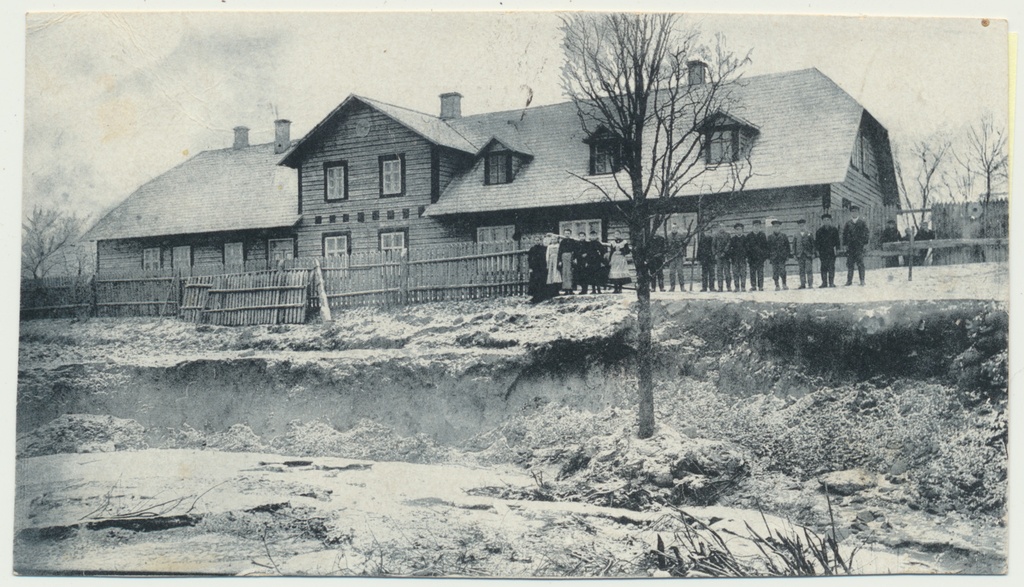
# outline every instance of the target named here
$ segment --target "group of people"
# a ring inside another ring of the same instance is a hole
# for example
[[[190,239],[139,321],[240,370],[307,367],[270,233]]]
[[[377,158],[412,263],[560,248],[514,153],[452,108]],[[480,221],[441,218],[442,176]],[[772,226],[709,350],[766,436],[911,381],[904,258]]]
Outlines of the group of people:
[[[920,227],[915,233],[911,227],[907,227],[902,235],[895,220],[889,220],[880,235],[880,243],[886,243],[910,241],[912,236],[914,240],[919,241],[935,240],[935,233],[927,223]],[[913,254],[913,258],[914,264],[919,266],[923,264],[928,253],[927,249],[922,249]],[[885,257],[885,267],[900,267],[900,255],[894,255]],[[903,265],[909,265],[910,261],[909,256],[903,255]]]
[[[714,235],[704,231],[699,235],[695,259],[701,266],[701,291],[749,291],[756,291],[764,291],[765,262],[770,262],[772,279],[776,290],[788,289],[787,261],[796,258],[800,290],[814,287],[813,259],[820,259],[820,288],[835,287],[836,258],[841,247],[845,246],[847,259],[847,286],[852,285],[855,271],[862,287],[865,283],[864,255],[870,232],[866,222],[860,217],[858,206],[851,206],[850,219],[839,232],[828,212],[821,215],[822,225],[812,234],[804,219],[797,220],[798,232],[792,240],[781,231],[782,221],[771,219],[772,233],[766,235],[763,221],[754,219],[752,230],[745,233],[743,223],[736,222],[731,233],[720,222]],[[535,303],[562,294],[575,294],[578,286],[580,294],[600,294],[607,285],[617,294],[631,279],[627,258],[632,252],[629,244],[617,230],[608,243],[601,242],[598,232],[580,233],[574,239],[571,230],[565,230],[563,236],[551,233],[538,237],[528,252],[530,274],[529,293]],[[674,291],[677,284],[682,289],[688,239],[674,223],[667,237],[654,235],[650,243],[646,268],[652,290],[665,291],[665,269],[669,274],[669,291]]]
[[[796,258],[800,290],[814,287],[813,259],[820,258],[820,288],[835,287],[835,265],[838,249],[845,243],[847,256],[847,285],[852,285],[855,270],[858,274],[860,286],[865,284],[864,254],[869,238],[869,230],[865,221],[859,217],[859,210],[855,205],[851,210],[851,218],[843,227],[842,238],[829,213],[821,214],[822,225],[812,235],[804,219],[797,220],[798,230],[791,243],[789,237],[781,232],[782,221],[776,219],[771,221],[772,235],[765,234],[763,221],[754,219],[752,232],[744,233],[744,224],[736,222],[730,235],[723,223],[719,223],[717,232],[712,235],[704,233],[699,237],[696,257],[701,266],[701,291],[747,291],[747,277],[749,268],[749,291],[764,291],[764,263],[770,262],[775,290],[788,289],[787,262],[792,258]]]
[[[535,242],[527,254],[530,277],[528,291],[532,302],[536,303],[563,294],[575,294],[578,285],[581,295],[602,293],[604,287],[610,286],[614,293],[621,293],[623,285],[630,281],[627,257],[631,252],[628,244],[619,231],[614,231],[608,244],[601,242],[599,234],[595,231],[578,233],[578,238],[573,238],[572,231],[567,228],[562,236],[552,233],[535,237]]]

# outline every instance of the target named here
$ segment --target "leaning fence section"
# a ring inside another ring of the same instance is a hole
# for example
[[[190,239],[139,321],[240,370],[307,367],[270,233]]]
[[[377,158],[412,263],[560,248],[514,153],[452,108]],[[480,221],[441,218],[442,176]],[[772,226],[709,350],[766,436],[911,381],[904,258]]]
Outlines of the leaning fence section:
[[[296,324],[305,322],[309,295],[310,271],[305,269],[288,269],[277,271],[262,271],[213,276],[192,276],[185,282],[181,317],[186,320],[217,325],[242,326],[269,324]]]

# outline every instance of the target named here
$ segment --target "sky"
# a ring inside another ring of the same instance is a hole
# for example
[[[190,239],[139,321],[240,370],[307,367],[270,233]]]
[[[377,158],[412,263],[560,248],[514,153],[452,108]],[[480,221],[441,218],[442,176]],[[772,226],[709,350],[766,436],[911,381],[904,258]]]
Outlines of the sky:
[[[292,138],[299,138],[352,92],[429,113],[438,113],[438,94],[448,91],[462,92],[464,115],[565,101],[559,81],[562,58],[558,15],[551,13],[457,13],[377,14],[110,12],[106,13],[47,13],[28,15],[26,30],[23,212],[36,205],[65,207],[95,219],[143,183],[200,151],[230,146],[235,125],[249,126],[251,143],[272,141],[274,118],[292,119]],[[989,113],[1005,124],[1007,104],[1006,23],[1000,20],[983,27],[980,19],[698,15],[684,18],[685,25],[698,27],[707,43],[719,32],[737,54],[751,52],[744,76],[816,67],[858,100],[886,126],[895,143],[914,141],[943,130],[954,134]]]

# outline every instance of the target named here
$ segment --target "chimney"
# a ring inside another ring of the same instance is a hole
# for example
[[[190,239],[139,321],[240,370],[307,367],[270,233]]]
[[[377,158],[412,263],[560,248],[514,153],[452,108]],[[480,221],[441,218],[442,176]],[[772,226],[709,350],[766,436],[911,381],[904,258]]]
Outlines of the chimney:
[[[243,126],[238,126],[234,128],[234,140],[233,149],[242,149],[249,146],[248,133],[250,128]]]
[[[708,72],[708,65],[700,60],[692,60],[687,62],[687,81],[688,85],[700,85],[707,82]]]
[[[288,150],[290,146],[290,127],[291,121],[283,119],[274,120],[275,128],[275,145],[274,150],[275,154],[281,154]]]
[[[457,119],[461,117],[461,101],[462,95],[456,92],[449,92],[440,95],[441,107],[440,118],[446,120]]]

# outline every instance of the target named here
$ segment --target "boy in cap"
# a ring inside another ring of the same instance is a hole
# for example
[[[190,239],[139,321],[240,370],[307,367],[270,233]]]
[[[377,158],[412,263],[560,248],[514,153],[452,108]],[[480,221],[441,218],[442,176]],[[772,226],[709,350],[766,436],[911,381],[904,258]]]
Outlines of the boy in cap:
[[[768,238],[770,259],[773,273],[773,279],[777,292],[780,288],[780,280],[781,278],[782,289],[788,289],[786,270],[786,262],[791,255],[791,251],[788,237],[781,233],[781,221],[773,218],[772,223],[773,233]]]
[[[730,239],[730,247],[729,256],[731,265],[734,289],[732,290],[737,292],[746,290],[747,259],[746,246],[746,236],[743,231],[744,225],[738,222],[734,224],[734,233]]]
[[[832,223],[832,216],[827,212],[821,215],[822,224],[815,233],[815,243],[820,261],[820,272],[822,284],[819,288],[834,287],[836,250],[840,245],[840,237],[838,229]]]
[[[800,279],[800,285],[798,289],[813,288],[813,262],[815,251],[815,242],[814,238],[807,229],[805,219],[802,218],[797,221],[799,231],[794,240],[794,255],[797,260]]]
[[[731,268],[729,256],[730,242],[731,237],[726,231],[724,223],[718,222],[718,230],[713,237],[713,246],[717,278],[718,291],[732,290],[731,272]]]
[[[859,207],[854,205],[850,207],[851,219],[844,225],[843,234],[843,242],[847,250],[847,286],[851,286],[853,281],[854,267],[858,270],[860,285],[865,285],[865,275],[864,252],[869,239],[869,229],[865,221],[859,217]]]
[[[769,256],[769,250],[767,237],[764,231],[763,223],[759,218],[752,221],[753,229],[746,237],[746,246],[747,260],[750,270],[750,281],[751,291],[757,290],[763,292],[764,280],[764,264]]]

